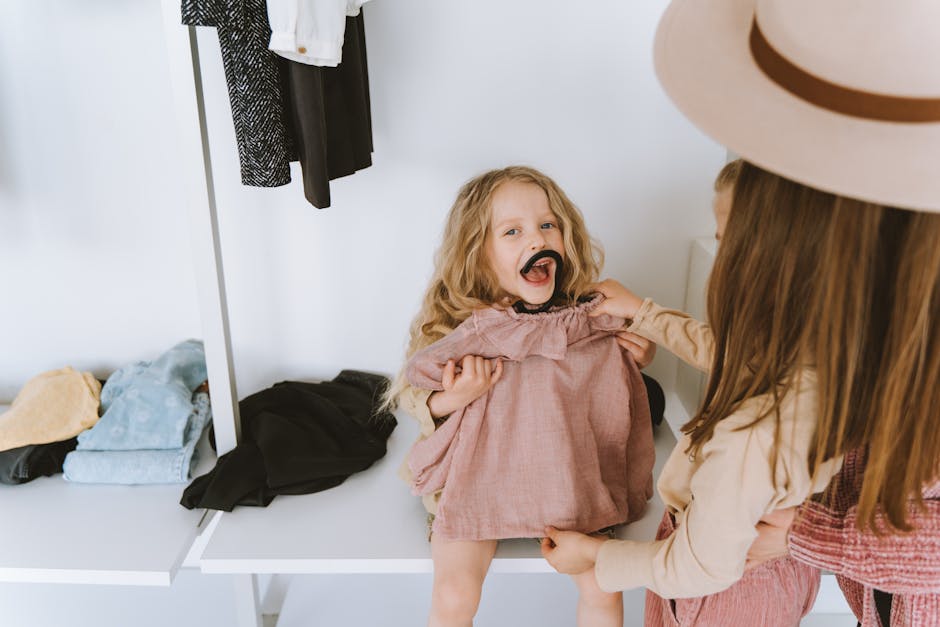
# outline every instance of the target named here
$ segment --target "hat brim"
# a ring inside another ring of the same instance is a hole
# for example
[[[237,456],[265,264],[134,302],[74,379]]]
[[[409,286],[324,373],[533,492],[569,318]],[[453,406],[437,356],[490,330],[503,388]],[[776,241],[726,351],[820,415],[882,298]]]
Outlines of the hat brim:
[[[673,0],[660,21],[654,45],[655,68],[663,87],[682,113],[704,132],[735,153],[761,167],[820,190],[890,206],[940,213],[940,123],[900,123],[876,121],[836,113],[802,100],[768,78],[756,64],[750,51],[749,38],[756,0]]]

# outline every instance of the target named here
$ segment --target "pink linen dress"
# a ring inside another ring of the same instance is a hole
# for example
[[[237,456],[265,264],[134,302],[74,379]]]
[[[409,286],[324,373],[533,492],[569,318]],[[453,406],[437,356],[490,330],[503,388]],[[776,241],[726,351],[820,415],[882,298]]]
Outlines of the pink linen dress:
[[[413,445],[408,460],[416,496],[442,492],[432,530],[444,540],[482,540],[543,536],[545,525],[587,533],[640,518],[652,493],[652,471],[655,455],[649,408],[644,383],[631,355],[617,344],[614,335],[623,329],[624,320],[607,315],[587,316],[604,298],[598,295],[588,302],[535,314],[492,308],[478,310],[446,337],[416,353],[406,365],[406,377],[413,388],[441,390],[442,369],[448,360],[470,355],[504,359],[502,378],[487,393],[449,417],[433,434]]]

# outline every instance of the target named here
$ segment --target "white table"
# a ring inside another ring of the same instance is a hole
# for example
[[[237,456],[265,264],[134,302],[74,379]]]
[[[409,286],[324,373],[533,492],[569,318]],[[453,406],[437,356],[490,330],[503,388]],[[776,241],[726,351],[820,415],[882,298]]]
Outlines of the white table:
[[[169,585],[198,533],[204,510],[186,510],[178,503],[185,484],[138,486],[101,485],[69,483],[60,474],[19,485],[0,485],[0,582],[83,583],[133,585]],[[205,446],[198,472],[204,472],[214,465],[216,459],[209,448]]]

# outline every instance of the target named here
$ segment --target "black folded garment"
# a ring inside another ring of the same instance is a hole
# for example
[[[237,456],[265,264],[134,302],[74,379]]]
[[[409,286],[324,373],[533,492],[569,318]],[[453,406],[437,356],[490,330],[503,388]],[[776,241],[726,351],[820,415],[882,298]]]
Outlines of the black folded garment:
[[[646,389],[649,403],[652,422],[654,426],[658,426],[664,420],[665,402],[665,397],[664,392],[660,384],[653,378],[641,373]]]
[[[231,451],[220,458],[212,471],[193,480],[183,493],[181,503],[186,508],[205,508],[230,511],[237,505],[267,506],[277,494],[307,494],[337,486],[353,473],[364,470],[386,454],[386,442],[398,422],[389,412],[375,414],[389,379],[378,375],[344,369],[333,381],[318,383],[285,381],[243,399],[239,405],[242,428],[242,441]]]
[[[42,476],[49,476],[63,472],[63,465],[66,455],[77,447],[77,437],[63,441],[45,444],[31,445],[0,451],[0,483],[9,484],[20,484],[28,482]]]

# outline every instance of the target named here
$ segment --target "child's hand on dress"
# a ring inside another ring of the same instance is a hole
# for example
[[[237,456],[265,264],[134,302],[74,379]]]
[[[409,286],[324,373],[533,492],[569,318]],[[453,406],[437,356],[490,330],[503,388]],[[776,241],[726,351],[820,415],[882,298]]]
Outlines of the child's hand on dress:
[[[562,531],[550,526],[545,529],[546,536],[541,540],[541,552],[550,565],[560,573],[573,575],[582,573],[594,567],[600,547],[605,540],[600,538],[573,531]]]
[[[611,279],[607,279],[599,283],[592,285],[591,289],[602,294],[607,298],[588,315],[595,316],[606,314],[632,320],[642,304],[644,300],[618,282]]]
[[[622,331],[616,334],[617,342],[623,349],[630,352],[636,364],[640,369],[644,368],[652,362],[655,355],[657,346],[654,342],[634,333],[627,331]]]
[[[787,535],[796,513],[796,506],[783,509],[775,510],[761,518],[756,527],[758,535],[749,549],[745,566],[745,570],[749,570],[767,561],[783,557],[789,554]]]
[[[480,356],[468,355],[462,358],[458,372],[455,360],[449,360],[443,369],[442,384],[444,391],[432,392],[427,402],[432,417],[439,418],[450,414],[468,405],[488,391],[500,379],[503,368],[501,359],[486,359]]]

